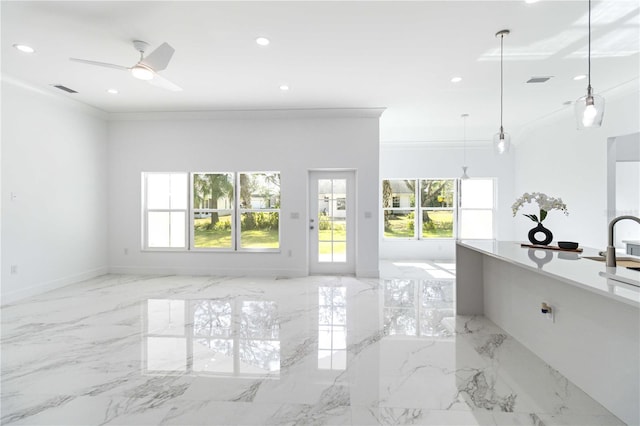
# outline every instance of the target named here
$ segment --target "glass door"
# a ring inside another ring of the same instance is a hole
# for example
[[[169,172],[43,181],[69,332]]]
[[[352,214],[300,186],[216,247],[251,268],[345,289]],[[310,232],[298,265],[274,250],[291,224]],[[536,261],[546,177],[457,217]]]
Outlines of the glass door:
[[[310,273],[355,273],[354,238],[355,234],[354,221],[355,215],[354,208],[355,204],[353,192],[354,172],[336,172],[314,171],[310,173],[310,209],[309,213],[310,245]]]

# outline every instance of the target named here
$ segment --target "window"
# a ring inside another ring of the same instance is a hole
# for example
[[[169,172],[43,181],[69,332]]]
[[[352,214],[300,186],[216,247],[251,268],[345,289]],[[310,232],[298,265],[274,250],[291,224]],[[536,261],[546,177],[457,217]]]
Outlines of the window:
[[[273,250],[279,248],[280,174],[276,172],[235,173],[231,172],[203,172],[199,173],[142,173],[143,197],[143,218],[144,224],[143,249],[218,250]]]
[[[382,187],[383,214],[384,220],[384,236],[387,238],[415,238],[415,196],[416,180],[383,180]]]
[[[186,230],[188,182],[188,173],[146,173],[144,177],[144,201],[143,205],[145,226],[144,231],[144,248],[168,248],[183,249],[187,247]]]
[[[279,248],[279,226],[280,204],[280,173],[240,173],[240,201],[239,205],[240,217],[240,248],[273,248]]]
[[[464,239],[492,239],[494,236],[494,179],[468,179],[460,181],[459,238]]]
[[[229,249],[233,247],[234,211],[233,207],[234,193],[234,173],[196,173],[192,175],[193,225],[193,235],[192,248],[216,248]]]
[[[451,179],[402,179],[382,181],[382,204],[384,223],[384,237],[388,239],[450,239],[454,238],[475,239],[490,239],[494,237],[494,178],[461,180]]]
[[[454,195],[455,181],[451,179],[449,180],[420,180],[420,187],[421,201],[420,216],[422,224],[420,238],[454,238]]]

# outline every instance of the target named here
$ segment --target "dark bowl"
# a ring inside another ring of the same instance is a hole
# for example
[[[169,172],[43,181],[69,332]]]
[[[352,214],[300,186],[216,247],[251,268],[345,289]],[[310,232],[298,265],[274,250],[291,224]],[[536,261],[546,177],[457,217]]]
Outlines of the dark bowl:
[[[558,241],[558,245],[560,248],[567,249],[577,249],[579,245],[577,242],[563,241]]]

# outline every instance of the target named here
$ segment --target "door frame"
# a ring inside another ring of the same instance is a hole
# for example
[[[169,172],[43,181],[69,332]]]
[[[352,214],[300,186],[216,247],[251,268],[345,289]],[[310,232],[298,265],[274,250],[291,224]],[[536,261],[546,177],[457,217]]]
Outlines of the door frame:
[[[356,269],[356,232],[357,226],[356,169],[309,169],[308,174],[308,201],[307,224],[309,229],[308,248],[308,271],[309,275],[332,274],[342,274],[355,275]],[[346,192],[345,196],[346,212],[346,262],[319,262],[318,257],[318,187],[317,183],[319,179],[346,179]]]

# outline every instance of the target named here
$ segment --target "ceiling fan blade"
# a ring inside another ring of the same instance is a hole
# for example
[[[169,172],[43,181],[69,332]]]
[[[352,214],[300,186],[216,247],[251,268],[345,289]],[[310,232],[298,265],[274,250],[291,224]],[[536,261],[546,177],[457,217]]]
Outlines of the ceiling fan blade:
[[[108,63],[93,61],[75,58],[68,58],[72,61],[93,65],[111,68],[124,70],[128,70],[131,68],[123,66],[109,63]]]
[[[156,71],[160,71],[165,69],[170,61],[175,50],[175,49],[165,42],[148,55],[142,59],[140,63]]]
[[[153,79],[147,81],[149,84],[168,90],[177,92],[184,90],[179,86],[163,77],[156,73],[154,73]]]

